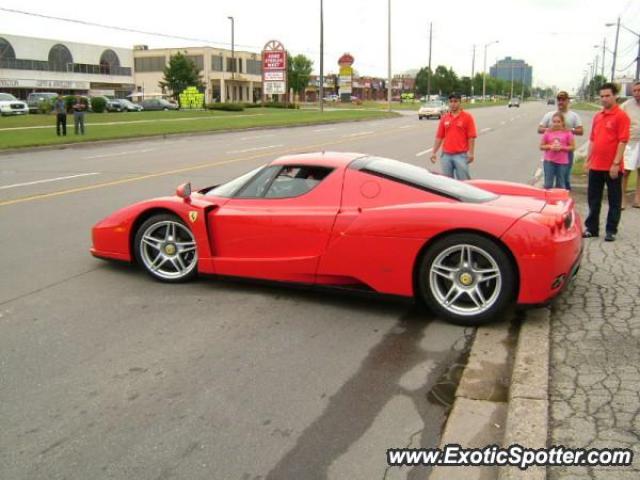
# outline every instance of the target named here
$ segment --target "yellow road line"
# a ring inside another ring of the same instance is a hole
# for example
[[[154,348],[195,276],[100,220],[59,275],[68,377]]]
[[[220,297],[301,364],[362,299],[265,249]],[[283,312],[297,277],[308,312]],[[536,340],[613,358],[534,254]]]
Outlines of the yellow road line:
[[[378,136],[399,133],[406,133],[421,126],[417,124],[415,127],[402,129],[395,128],[385,132],[372,132],[367,134],[361,135],[356,138],[346,138],[342,140],[334,140],[304,147],[292,147],[280,150],[274,150],[253,155],[243,156],[222,161],[199,164],[186,167],[112,181],[86,186],[68,189],[49,193],[33,195],[0,202],[0,207],[61,196],[124,184],[164,176],[172,175],[239,162],[251,160],[273,155],[282,155],[290,153],[300,153],[311,150],[319,149],[323,147],[350,142],[375,135]]]

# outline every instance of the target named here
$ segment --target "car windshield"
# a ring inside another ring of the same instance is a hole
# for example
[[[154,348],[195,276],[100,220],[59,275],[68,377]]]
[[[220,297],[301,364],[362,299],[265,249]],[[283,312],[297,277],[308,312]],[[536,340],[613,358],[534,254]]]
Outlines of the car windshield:
[[[13,101],[17,100],[13,95],[4,93],[0,93],[0,101]]]
[[[430,191],[437,194],[463,202],[478,203],[490,201],[498,198],[495,194],[463,182],[445,176],[434,174],[423,168],[395,160],[379,157],[364,157],[353,162],[350,167],[370,174],[386,178],[420,189]]]
[[[266,166],[261,166],[237,178],[226,183],[209,190],[206,194],[208,196],[231,197],[237,192],[251,179],[260,171]]]

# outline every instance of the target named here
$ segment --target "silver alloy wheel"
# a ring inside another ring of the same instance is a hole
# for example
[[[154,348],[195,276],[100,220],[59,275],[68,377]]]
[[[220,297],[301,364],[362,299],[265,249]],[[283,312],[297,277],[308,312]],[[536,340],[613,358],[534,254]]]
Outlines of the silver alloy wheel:
[[[160,278],[174,280],[187,276],[197,266],[197,254],[196,243],[190,230],[178,221],[160,221],[149,226],[144,232],[138,247],[140,256],[146,267],[152,274]]]
[[[502,277],[500,269],[491,254],[479,247],[467,244],[460,244],[445,249],[434,259],[429,270],[429,286],[434,298],[443,308],[452,313],[463,316],[470,316],[477,315],[489,309],[497,300],[500,294],[502,286]]]

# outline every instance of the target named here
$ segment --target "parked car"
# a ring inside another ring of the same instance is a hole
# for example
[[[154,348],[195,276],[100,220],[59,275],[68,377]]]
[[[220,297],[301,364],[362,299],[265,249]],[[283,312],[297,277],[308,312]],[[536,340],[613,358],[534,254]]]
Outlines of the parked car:
[[[27,97],[27,102],[29,113],[41,113],[40,108],[42,102],[49,102],[52,106],[55,101],[58,95],[57,93],[53,92],[36,92],[30,93]]]
[[[514,107],[520,108],[520,99],[515,97],[513,98],[511,98],[508,104],[508,106],[509,108]]]
[[[339,95],[335,94],[331,94],[331,95],[326,96],[322,99],[326,102],[338,102],[340,99]]]
[[[144,110],[155,111],[162,110],[166,111],[171,110],[176,110],[180,107],[174,103],[168,101],[164,99],[154,98],[156,99],[152,99],[144,100],[141,104]]]
[[[438,119],[442,117],[442,115],[448,111],[448,105],[444,102],[439,100],[435,100],[423,104],[418,111],[418,116],[419,120],[426,118],[437,117]]]
[[[522,184],[482,180],[463,182],[429,172],[425,168],[384,158],[356,153],[317,153],[284,156],[226,183],[192,192],[190,184],[178,186],[175,195],[142,201],[116,211],[93,227],[91,255],[134,263],[155,279],[167,282],[183,282],[201,273],[356,289],[423,300],[439,315],[457,324],[478,325],[500,317],[511,304],[534,305],[545,303],[562,292],[578,270],[582,254],[581,219],[567,190],[545,190]]]
[[[555,100],[553,98],[549,98],[548,100],[547,98],[547,105],[555,105]]]
[[[11,115],[15,115],[28,114],[29,112],[28,104],[26,102],[19,100],[11,94],[5,93],[0,93],[0,116]]]
[[[126,99],[120,99],[116,100],[120,103],[122,111],[134,112],[132,111],[140,111],[144,110],[143,106],[139,104],[134,103]]]

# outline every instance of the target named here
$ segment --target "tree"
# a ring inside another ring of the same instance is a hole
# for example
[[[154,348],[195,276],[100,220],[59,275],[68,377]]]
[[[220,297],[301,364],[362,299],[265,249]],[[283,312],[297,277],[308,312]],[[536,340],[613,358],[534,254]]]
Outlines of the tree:
[[[289,88],[292,88],[299,95],[303,94],[309,82],[310,74],[311,76],[313,62],[304,55],[300,54],[292,58],[287,51],[287,81]]]
[[[179,52],[175,55],[170,57],[169,64],[164,69],[164,75],[163,80],[159,82],[159,86],[163,89],[167,89],[171,91],[171,96],[175,99],[179,99],[179,94],[183,92],[187,87],[195,87],[199,89],[205,88],[198,68],[192,60]]]

